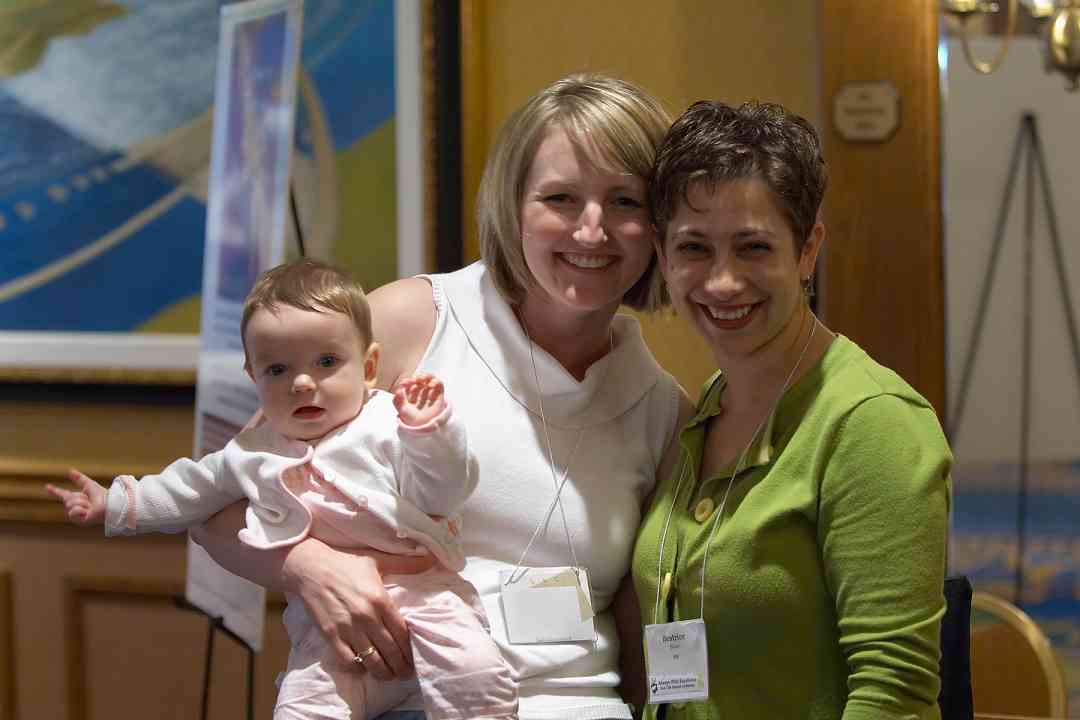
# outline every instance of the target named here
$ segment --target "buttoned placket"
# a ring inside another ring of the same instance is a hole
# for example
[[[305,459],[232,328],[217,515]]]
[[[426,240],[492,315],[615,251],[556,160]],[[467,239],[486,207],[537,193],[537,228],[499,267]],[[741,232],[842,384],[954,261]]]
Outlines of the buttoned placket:
[[[675,513],[667,542],[671,544],[668,550],[670,560],[665,560],[658,578],[661,607],[658,612],[659,622],[669,622],[698,617],[698,602],[691,602],[693,610],[688,617],[679,603],[680,583],[690,582],[695,587],[700,574],[693,565],[676,580],[687,565],[687,559],[698,560],[702,539],[707,542],[714,514],[718,509],[714,493],[723,491],[724,483],[716,483],[717,479],[730,478],[735,469],[734,463],[709,478],[699,478],[698,473],[703,456],[707,421],[723,412],[721,397],[726,381],[718,374],[712,380],[701,409],[691,420],[681,433],[682,464],[678,470],[686,473],[686,482],[674,490],[678,495],[665,501],[675,503]],[[776,412],[772,412],[751,447],[744,465],[734,480],[737,484],[751,472],[770,463],[773,456],[773,435]],[[737,492],[728,502],[725,514],[729,516],[738,505],[739,497]],[[671,710],[680,713],[692,703],[678,702],[670,704]],[[677,716],[669,713],[666,720],[673,720]],[[693,600],[693,593],[687,599]]]

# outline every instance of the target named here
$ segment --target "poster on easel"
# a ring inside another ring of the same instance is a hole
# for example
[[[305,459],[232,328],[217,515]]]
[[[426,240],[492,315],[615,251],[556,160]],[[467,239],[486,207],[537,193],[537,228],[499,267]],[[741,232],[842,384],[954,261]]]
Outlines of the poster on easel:
[[[259,274],[285,260],[286,224],[289,220],[289,181],[296,109],[297,80],[302,20],[302,0],[249,0],[222,6],[214,107],[203,276],[200,346],[196,392],[195,458],[221,449],[253,416],[259,406],[252,382],[243,369],[245,355],[239,331],[244,300]],[[186,600],[210,616],[222,618],[223,624],[256,651],[262,648],[265,590],[220,568],[201,547],[189,540]]]

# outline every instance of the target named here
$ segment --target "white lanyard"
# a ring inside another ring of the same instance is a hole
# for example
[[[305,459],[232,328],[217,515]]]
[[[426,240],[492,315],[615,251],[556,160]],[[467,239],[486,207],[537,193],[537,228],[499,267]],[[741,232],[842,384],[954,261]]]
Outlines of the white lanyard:
[[[776,410],[793,377],[804,358],[815,333],[817,321],[814,316],[814,324],[798,359],[784,383],[770,411],[758,425],[737,461],[715,514],[706,543],[701,575],[701,603],[697,619],[657,623],[659,609],[664,547],[670,524],[689,462],[684,462],[665,523],[660,542],[657,577],[657,595],[654,607],[653,623],[645,626],[643,640],[646,651],[646,673],[649,704],[708,699],[709,693],[708,638],[704,618],[705,594],[705,575],[708,553],[734,481],[759,433]]]
[[[596,641],[594,602],[587,571],[579,564],[569,530],[569,526],[560,495],[568,480],[570,468],[585,432],[581,430],[565,462],[561,480],[558,479],[550,433],[543,405],[543,396],[536,364],[533,343],[523,318],[521,324],[528,340],[541,421],[546,441],[549,463],[555,494],[544,515],[536,527],[513,570],[500,573],[500,596],[508,639],[511,644],[553,643]],[[571,565],[563,568],[529,568],[524,565],[527,555],[542,530],[547,527],[556,506],[560,509]],[[599,381],[602,389],[611,363],[610,358]],[[609,354],[614,351],[613,333],[609,328]]]
[[[572,461],[579,447],[585,431],[581,430],[564,466],[561,481],[557,479],[555,463],[549,429],[544,411],[542,395],[532,342],[526,324],[522,318],[521,325],[529,342],[530,358],[537,392],[538,406],[545,437],[549,460],[549,465],[555,490],[555,494],[543,518],[538,524],[520,557],[511,576],[512,580],[516,580],[516,572],[521,569],[529,551],[541,531],[546,527],[554,509],[558,507],[561,514],[572,567],[580,568],[569,532],[569,528],[561,498],[561,493],[567,481]],[[602,388],[611,364],[610,359],[604,369],[604,376],[599,380],[598,388]],[[609,354],[613,352],[613,332],[609,327]]]
[[[540,416],[545,436],[553,482],[556,493],[544,517],[537,526],[511,575],[516,580],[516,572],[520,570],[529,551],[542,529],[546,527],[556,505],[560,510],[570,558],[574,568],[579,566],[569,532],[568,524],[560,498],[562,489],[567,480],[571,463],[581,442],[584,430],[580,432],[577,439],[566,460],[561,481],[557,480],[551,440],[548,426],[544,412],[542,395],[531,337],[523,318],[518,319],[527,339],[537,395]],[[499,372],[494,369],[469,335],[465,333],[466,341],[475,354],[491,373],[493,378],[502,386],[505,392],[527,412],[532,412],[532,408],[517,396],[503,381]],[[614,347],[613,330],[609,326],[609,351],[613,353]],[[602,387],[610,367],[610,361],[598,386]],[[450,312],[455,312],[451,303]]]
[[[798,368],[804,359],[815,333],[818,322],[817,318],[811,313],[814,322],[807,340],[804,345],[797,361],[791,370],[769,412],[760,422],[738,460],[716,511],[706,544],[701,573],[701,600],[698,617],[704,619],[705,591],[705,577],[708,553],[735,478],[740,471],[748,453],[767,421],[775,412]],[[656,623],[660,600],[660,579],[663,573],[663,553],[670,521],[675,507],[678,501],[679,493],[688,463],[684,463],[682,472],[676,486],[672,502],[661,537],[657,575],[658,581],[656,602],[653,622]]]

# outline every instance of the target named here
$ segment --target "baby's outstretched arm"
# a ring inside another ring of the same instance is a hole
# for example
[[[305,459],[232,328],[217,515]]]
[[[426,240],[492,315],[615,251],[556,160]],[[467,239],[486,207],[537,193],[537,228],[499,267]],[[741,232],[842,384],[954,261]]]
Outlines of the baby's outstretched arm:
[[[394,390],[394,405],[402,422],[407,425],[417,427],[424,425],[444,411],[446,405],[443,383],[430,373],[423,373],[401,380]]]
[[[69,520],[78,525],[103,525],[105,517],[107,490],[92,479],[73,468],[68,470],[68,478],[78,489],[73,491],[49,484],[46,487],[47,492],[55,498],[63,503]]]

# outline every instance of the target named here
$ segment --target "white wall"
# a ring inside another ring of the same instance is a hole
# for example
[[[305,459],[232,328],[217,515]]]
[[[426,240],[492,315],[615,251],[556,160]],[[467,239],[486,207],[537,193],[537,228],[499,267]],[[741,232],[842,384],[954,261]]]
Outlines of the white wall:
[[[949,40],[944,104],[945,248],[947,303],[947,349],[949,409],[955,413],[960,380],[976,312],[980,288],[985,278],[1009,163],[1023,111],[1035,112],[1047,164],[1075,317],[1080,317],[1080,93],[1067,92],[1063,76],[1044,72],[1040,39],[1016,39],[1001,68],[991,76],[979,76],[967,66],[957,40]],[[965,412],[954,447],[958,461],[1004,461],[1018,459],[1021,391],[1024,176],[1021,162],[993,292]],[[1080,459],[1080,395],[1041,196],[1036,193],[1033,329],[1032,460]],[[997,41],[986,39],[972,43],[977,57],[990,58],[997,49]]]

